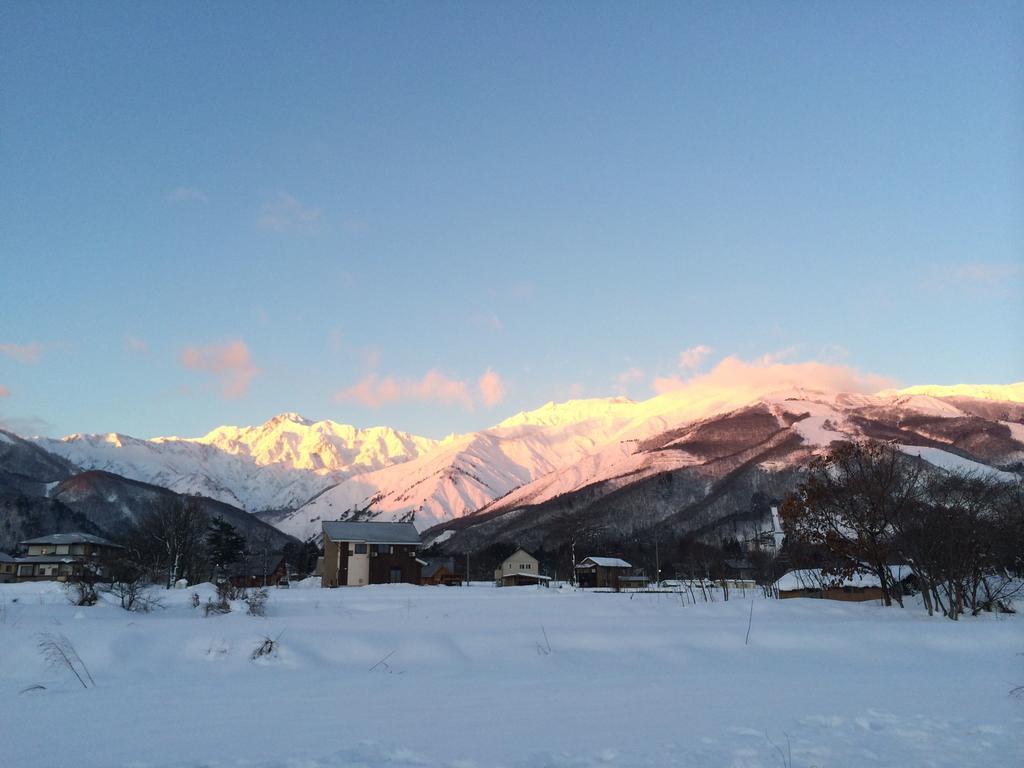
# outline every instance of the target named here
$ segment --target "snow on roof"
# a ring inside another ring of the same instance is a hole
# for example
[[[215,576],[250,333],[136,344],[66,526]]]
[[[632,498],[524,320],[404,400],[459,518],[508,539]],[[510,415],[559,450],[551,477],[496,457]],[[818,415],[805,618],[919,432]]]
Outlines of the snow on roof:
[[[358,522],[324,521],[322,525],[324,534],[333,541],[345,541],[364,542],[372,544],[407,544],[420,545],[421,541],[419,533],[413,523],[392,522]]]
[[[880,586],[877,576],[872,573],[856,573],[845,579],[834,576],[825,576],[820,569],[793,570],[781,577],[774,585],[781,591],[788,591],[804,589],[845,588],[868,588]],[[904,565],[889,565],[891,577],[896,581],[901,581],[911,575],[911,567]]]
[[[105,546],[119,546],[108,540],[101,537],[79,532],[65,533],[53,534],[20,542],[22,546],[49,544],[69,544],[88,543]]]
[[[16,558],[3,552],[0,552],[0,563],[16,563]]]
[[[625,560],[618,558],[589,556],[579,563],[576,568],[587,567],[588,563],[601,567],[618,568],[632,568],[633,566]]]

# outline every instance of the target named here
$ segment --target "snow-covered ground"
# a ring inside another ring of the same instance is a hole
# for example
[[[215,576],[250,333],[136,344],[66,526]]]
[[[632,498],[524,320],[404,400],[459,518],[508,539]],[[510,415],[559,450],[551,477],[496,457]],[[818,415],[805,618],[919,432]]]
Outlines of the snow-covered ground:
[[[206,600],[211,588],[162,592],[165,607],[149,614],[129,614],[110,604],[76,609],[54,584],[0,585],[0,760],[6,765],[272,767],[485,767],[788,766],[1011,766],[1024,761],[1024,700],[1009,693],[1024,682],[1024,617],[986,616],[953,622],[908,609],[808,600],[775,601],[734,595],[728,603],[685,605],[673,594],[603,594],[532,588],[386,586],[335,590],[272,590],[265,619],[247,616],[241,606],[229,615],[206,618],[189,604],[194,590]],[[48,668],[36,646],[42,633],[67,636],[97,682],[86,691],[69,672]],[[253,662],[249,656],[263,637],[280,637],[280,655]],[[752,599],[753,619],[749,645],[744,644]]]

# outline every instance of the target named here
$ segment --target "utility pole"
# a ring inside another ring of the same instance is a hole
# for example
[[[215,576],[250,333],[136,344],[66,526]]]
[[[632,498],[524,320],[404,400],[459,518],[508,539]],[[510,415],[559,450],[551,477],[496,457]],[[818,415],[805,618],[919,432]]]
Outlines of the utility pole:
[[[659,534],[657,528],[655,528],[655,547],[656,569],[656,587],[660,587],[660,566],[659,543]]]

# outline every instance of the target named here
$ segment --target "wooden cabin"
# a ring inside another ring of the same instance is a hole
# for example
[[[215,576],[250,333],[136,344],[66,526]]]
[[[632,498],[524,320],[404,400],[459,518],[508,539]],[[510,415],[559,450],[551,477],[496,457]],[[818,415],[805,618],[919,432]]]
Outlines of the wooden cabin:
[[[576,565],[575,570],[577,583],[580,587],[589,588],[606,588],[618,590],[626,586],[629,577],[633,576],[633,566],[622,558],[598,556],[589,556]]]

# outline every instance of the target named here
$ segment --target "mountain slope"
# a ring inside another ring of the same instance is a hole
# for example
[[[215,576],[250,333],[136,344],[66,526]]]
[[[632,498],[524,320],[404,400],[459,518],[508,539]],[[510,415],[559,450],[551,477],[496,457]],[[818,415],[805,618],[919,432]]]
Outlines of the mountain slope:
[[[655,525],[676,535],[705,533],[713,538],[725,535],[722,525],[729,521],[728,538],[753,536],[764,523],[764,511],[748,515],[755,497],[781,497],[791,487],[806,460],[835,441],[863,437],[900,440],[905,450],[939,466],[988,470],[1001,466],[1004,479],[1024,473],[1024,407],[1003,404],[1017,422],[1003,422],[976,415],[949,400],[922,395],[888,395],[871,396],[796,392],[769,395],[739,409],[687,423],[637,442],[631,452],[623,453],[620,446],[612,446],[521,487],[464,518],[439,525],[428,533],[443,540],[451,550],[475,550],[499,540],[537,547],[554,547],[580,529],[599,529],[610,539],[632,536]]]

